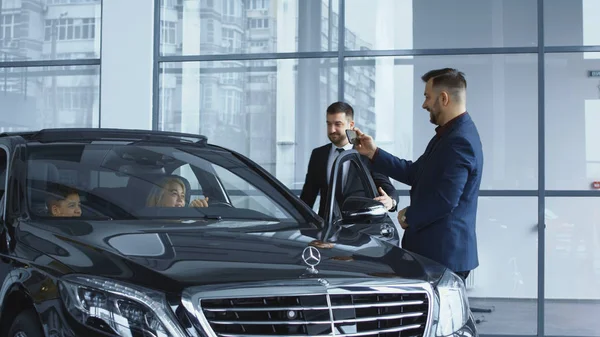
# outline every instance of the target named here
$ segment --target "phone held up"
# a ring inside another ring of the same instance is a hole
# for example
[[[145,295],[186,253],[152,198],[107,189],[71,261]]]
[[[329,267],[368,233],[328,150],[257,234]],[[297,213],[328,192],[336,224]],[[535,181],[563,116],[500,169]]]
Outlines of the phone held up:
[[[348,129],[345,130],[347,138],[350,144],[356,145],[357,138],[357,134],[356,131]]]

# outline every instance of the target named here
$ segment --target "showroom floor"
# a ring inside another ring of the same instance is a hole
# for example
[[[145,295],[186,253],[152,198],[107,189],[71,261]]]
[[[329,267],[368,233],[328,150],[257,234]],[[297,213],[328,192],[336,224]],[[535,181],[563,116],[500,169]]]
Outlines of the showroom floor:
[[[484,313],[474,312],[475,319],[479,321],[478,326],[480,334],[508,335],[537,335],[537,301],[533,300],[498,299],[470,299],[471,308],[490,308],[494,310],[490,313]],[[545,335],[580,336],[600,336],[600,321],[598,317],[600,302],[579,302],[546,300],[545,305]]]

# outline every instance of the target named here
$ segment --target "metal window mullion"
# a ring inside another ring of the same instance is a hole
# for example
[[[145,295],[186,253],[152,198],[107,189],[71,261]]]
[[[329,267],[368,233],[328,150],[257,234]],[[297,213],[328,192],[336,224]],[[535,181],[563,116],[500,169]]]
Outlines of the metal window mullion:
[[[158,130],[159,126],[159,106],[160,102],[159,71],[161,61],[160,60],[160,49],[161,27],[160,23],[161,5],[161,0],[154,0],[154,22],[153,45],[153,55],[154,59],[153,61],[152,100],[152,117],[151,122],[152,126],[152,130]]]
[[[545,220],[545,62],[544,19],[544,5],[543,0],[537,0],[538,53],[538,275],[538,297],[537,302],[538,306],[537,317],[537,336],[544,337],[545,307],[545,227],[546,229]]]
[[[344,101],[345,77],[345,66],[344,62],[345,42],[345,0],[339,0],[338,19],[338,79],[338,101]]]

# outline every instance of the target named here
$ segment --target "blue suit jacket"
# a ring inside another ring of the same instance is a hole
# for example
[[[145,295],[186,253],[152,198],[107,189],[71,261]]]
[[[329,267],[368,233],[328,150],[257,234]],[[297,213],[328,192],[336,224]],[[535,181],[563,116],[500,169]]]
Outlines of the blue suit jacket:
[[[373,169],[410,186],[410,204],[405,215],[409,226],[405,231],[402,242],[403,248],[431,259],[442,264],[456,272],[469,271],[478,266],[478,258],[476,236],[476,217],[478,198],[483,166],[483,155],[481,141],[475,125],[469,115],[465,113],[454,120],[440,136],[436,135],[430,142],[424,154],[414,162],[400,159],[380,149],[373,159]]]

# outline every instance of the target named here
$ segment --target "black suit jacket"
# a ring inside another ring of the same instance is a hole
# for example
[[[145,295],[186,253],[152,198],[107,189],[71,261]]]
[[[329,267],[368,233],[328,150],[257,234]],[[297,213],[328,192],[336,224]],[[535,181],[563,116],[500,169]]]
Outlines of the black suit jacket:
[[[331,143],[317,148],[312,151],[304,184],[300,197],[302,200],[312,208],[316,200],[317,195],[321,195],[318,213],[322,218],[325,212],[328,183],[326,174],[328,158],[333,145]],[[398,203],[398,193],[392,184],[388,176],[371,170],[371,174],[376,187],[380,187],[393,199]],[[368,168],[371,164],[367,157],[361,155],[361,158]],[[394,211],[395,209],[390,210]]]

